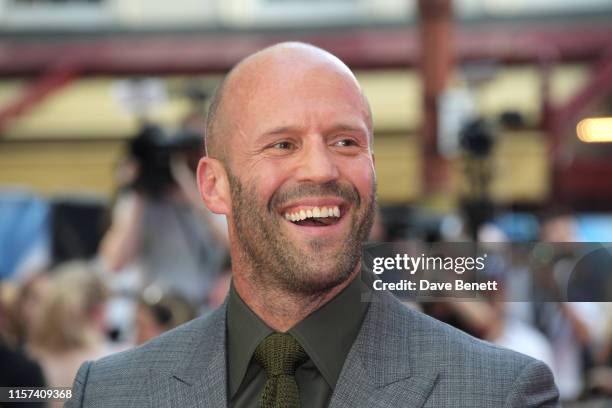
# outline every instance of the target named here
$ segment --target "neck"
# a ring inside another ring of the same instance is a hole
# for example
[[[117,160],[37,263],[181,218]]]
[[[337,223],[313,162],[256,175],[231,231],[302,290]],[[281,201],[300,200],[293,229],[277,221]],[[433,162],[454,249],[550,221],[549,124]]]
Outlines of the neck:
[[[328,290],[312,295],[303,295],[288,292],[278,288],[266,288],[256,284],[244,274],[233,271],[233,282],[235,289],[241,298],[258,317],[272,329],[279,332],[286,332],[313,312],[328,302],[349,285],[359,272],[361,263],[357,263],[356,268],[346,280]]]

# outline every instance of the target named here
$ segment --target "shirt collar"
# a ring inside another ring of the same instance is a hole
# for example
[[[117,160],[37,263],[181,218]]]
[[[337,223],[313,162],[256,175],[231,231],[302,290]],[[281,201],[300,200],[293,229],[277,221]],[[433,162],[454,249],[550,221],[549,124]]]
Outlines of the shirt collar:
[[[246,373],[251,357],[259,343],[270,334],[274,331],[262,321],[244,302],[237,293],[232,283],[230,287],[227,314],[228,342],[228,360],[229,384],[230,396],[233,396],[238,390]]]
[[[361,299],[362,288],[359,274],[349,285],[335,297],[296,325],[288,331],[297,339],[316,366],[333,391],[347,356],[360,329],[369,304]]]
[[[315,311],[288,331],[292,335],[297,339],[331,388],[334,389],[346,358],[357,335],[369,304],[361,299],[364,286],[359,274],[353,281],[334,298]],[[231,284],[229,297],[227,323],[228,327],[229,365],[229,384],[230,396],[234,395],[240,387],[255,349],[263,339],[273,332],[244,302]]]

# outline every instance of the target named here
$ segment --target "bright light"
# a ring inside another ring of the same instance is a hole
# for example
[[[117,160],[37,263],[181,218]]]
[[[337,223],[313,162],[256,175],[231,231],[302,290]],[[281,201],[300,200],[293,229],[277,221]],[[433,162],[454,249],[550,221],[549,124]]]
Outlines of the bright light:
[[[612,142],[612,117],[607,117],[603,118],[589,118],[581,120],[576,127],[578,137],[582,142],[589,143],[593,143]]]

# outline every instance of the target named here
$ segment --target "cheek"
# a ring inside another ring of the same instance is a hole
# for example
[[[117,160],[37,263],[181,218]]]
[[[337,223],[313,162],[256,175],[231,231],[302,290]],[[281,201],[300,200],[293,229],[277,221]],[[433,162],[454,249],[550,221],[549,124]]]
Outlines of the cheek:
[[[267,204],[273,195],[282,185],[285,179],[284,175],[289,174],[287,170],[279,168],[279,166],[261,166],[254,170],[252,174],[246,176],[245,185],[249,191],[252,191],[257,195],[251,199]]]
[[[344,165],[343,172],[345,176],[357,189],[361,197],[369,197],[370,195],[375,176],[374,170],[372,162],[369,158],[365,158],[358,160],[352,160]]]

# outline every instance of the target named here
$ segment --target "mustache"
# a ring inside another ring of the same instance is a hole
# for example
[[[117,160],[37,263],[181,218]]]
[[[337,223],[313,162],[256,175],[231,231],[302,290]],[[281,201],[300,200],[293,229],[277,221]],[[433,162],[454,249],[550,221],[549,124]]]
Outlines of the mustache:
[[[300,184],[294,187],[284,190],[275,192],[268,203],[268,210],[271,212],[290,201],[312,197],[337,197],[354,204],[358,209],[361,205],[361,200],[357,189],[353,186],[348,184],[340,183],[336,181],[330,181],[322,184],[307,183]]]

